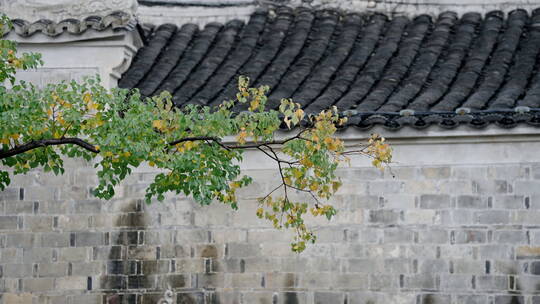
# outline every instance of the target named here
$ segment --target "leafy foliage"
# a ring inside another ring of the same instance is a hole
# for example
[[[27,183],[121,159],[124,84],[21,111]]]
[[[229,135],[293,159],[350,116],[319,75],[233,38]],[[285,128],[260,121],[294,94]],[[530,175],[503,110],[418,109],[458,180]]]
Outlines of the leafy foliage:
[[[16,55],[16,45],[13,41],[0,40],[0,84],[0,119],[0,162],[11,171],[0,170],[0,191],[10,183],[10,174],[23,174],[34,168],[42,168],[55,174],[64,173],[63,157],[81,157],[94,162],[99,180],[93,194],[100,198],[109,199],[115,195],[115,187],[137,167],[144,163],[157,168],[159,172],[146,190],[146,200],[163,200],[166,192],[190,196],[205,206],[216,200],[238,209],[237,190],[251,183],[252,178],[241,175],[239,164],[246,149],[255,149],[276,162],[280,176],[280,183],[271,193],[259,199],[258,217],[270,220],[277,229],[288,228],[296,230],[292,251],[300,252],[304,250],[307,242],[315,242],[316,236],[308,229],[303,216],[308,212],[331,219],[337,212],[327,201],[339,189],[341,182],[336,174],[337,167],[353,154],[362,154],[373,158],[373,164],[380,168],[391,161],[391,150],[381,137],[373,136],[365,146],[358,150],[346,150],[343,141],[335,137],[336,127],[346,122],[335,108],[307,117],[299,105],[288,99],[282,100],[279,110],[266,109],[268,87],[249,88],[249,79],[240,76],[236,98],[213,108],[189,105],[180,109],[173,105],[170,94],[166,92],[143,101],[138,92],[119,89],[107,90],[101,86],[98,78],[89,78],[82,82],[50,84],[40,89],[30,83],[15,81],[15,70],[33,68],[41,64],[39,54]],[[274,136],[282,123],[292,130],[289,137],[278,140]],[[289,199],[291,191],[309,194],[311,198],[308,202]],[[247,104],[249,111],[237,113],[231,110],[239,103]],[[2,18],[3,28],[9,27],[9,20]],[[6,80],[11,81],[11,88],[5,85]]]

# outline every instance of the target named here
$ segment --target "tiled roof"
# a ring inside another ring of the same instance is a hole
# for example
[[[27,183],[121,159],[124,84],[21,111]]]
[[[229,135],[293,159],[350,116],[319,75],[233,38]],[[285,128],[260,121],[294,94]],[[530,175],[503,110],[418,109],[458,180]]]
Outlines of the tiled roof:
[[[73,19],[66,19],[59,22],[55,22],[47,19],[42,19],[34,22],[30,22],[22,19],[12,19],[13,31],[20,36],[25,37],[29,37],[37,33],[41,33],[48,36],[54,37],[66,33],[77,35],[80,35],[90,29],[96,31],[103,31],[108,29],[117,30],[131,30],[137,24],[130,14],[121,11],[117,11],[104,16],[89,16],[81,20],[72,18]]]
[[[138,3],[144,5],[161,5],[194,6],[219,7],[240,6],[256,4],[256,0],[138,0]]]
[[[518,9],[505,16],[502,12],[494,11],[483,16],[477,13],[467,13],[460,17],[450,11],[434,18],[423,14],[412,19],[398,16],[391,18],[381,14],[339,13],[338,11],[280,7],[271,12],[259,11],[253,14],[247,25],[238,20],[224,24],[210,23],[202,30],[188,23],[180,28],[167,24],[156,27],[146,46],[140,49],[134,61],[119,83],[123,88],[139,88],[143,95],[148,96],[167,90],[173,93],[175,103],[180,106],[190,103],[213,106],[234,96],[238,75],[249,76],[254,85],[270,85],[269,105],[276,108],[281,98],[292,97],[295,102],[301,103],[307,113],[313,113],[334,105],[350,117],[349,124],[365,129],[378,124],[394,129],[407,125],[417,128],[423,128],[434,124],[449,128],[462,124],[479,127],[494,123],[504,127],[511,127],[521,122],[540,125],[540,16],[540,9],[529,13]]]

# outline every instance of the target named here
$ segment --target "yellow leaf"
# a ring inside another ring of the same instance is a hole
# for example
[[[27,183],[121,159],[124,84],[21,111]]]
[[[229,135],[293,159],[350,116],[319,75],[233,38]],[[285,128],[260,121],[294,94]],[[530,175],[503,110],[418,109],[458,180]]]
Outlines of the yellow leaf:
[[[251,111],[255,111],[257,108],[258,110],[258,108],[260,104],[258,99],[254,99],[256,100],[251,101],[249,110]]]
[[[0,138],[0,143],[5,144],[6,144],[6,145],[10,143],[9,139],[7,138],[2,138],[1,140]]]
[[[97,104],[94,103],[90,101],[90,102],[87,103],[87,108],[90,110],[97,110]]]
[[[153,167],[155,166],[155,162],[151,161],[150,160],[149,164],[152,168]]]
[[[160,130],[162,130],[164,128],[164,124],[163,120],[155,120],[152,122],[152,126],[157,129]]]
[[[291,125],[291,119],[290,121],[289,117],[285,116],[284,119],[285,124],[287,125],[288,129],[290,129]]]
[[[113,155],[113,153],[109,151],[108,151],[104,153],[104,156],[107,157],[112,157]]]
[[[298,120],[302,120],[304,116],[304,112],[303,110],[299,108],[299,109],[296,110],[295,115],[298,119]]]
[[[89,103],[91,100],[91,94],[87,92],[83,94],[83,100],[85,103]]]
[[[21,136],[18,134],[12,134],[10,137],[15,140],[16,140]]]

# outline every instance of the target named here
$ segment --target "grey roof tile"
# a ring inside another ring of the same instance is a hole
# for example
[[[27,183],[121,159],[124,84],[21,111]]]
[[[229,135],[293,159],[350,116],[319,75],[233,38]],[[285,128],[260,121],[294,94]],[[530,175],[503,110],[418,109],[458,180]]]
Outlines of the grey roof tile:
[[[530,16],[525,10],[516,10],[505,16],[500,10],[483,15],[474,12],[465,14],[459,18],[455,13],[447,12],[433,18],[423,14],[412,19],[404,17],[389,17],[381,14],[355,13],[344,14],[340,11],[300,8],[276,7],[272,13],[257,10],[246,25],[236,20],[225,25],[211,24],[199,32],[193,24],[179,28],[169,25],[162,25],[154,29],[146,46],[140,49],[130,69],[123,76],[119,86],[126,88],[139,88],[145,97],[168,89],[179,106],[190,103],[213,106],[234,97],[238,75],[249,76],[255,85],[270,85],[269,105],[275,108],[281,98],[292,97],[310,114],[335,105],[346,115],[351,116],[348,125],[363,129],[379,124],[394,130],[406,125],[418,128],[425,128],[435,124],[448,129],[465,124],[474,127],[484,127],[490,124],[511,127],[519,123],[540,125],[540,10],[534,10]],[[246,110],[239,106],[236,111]]]

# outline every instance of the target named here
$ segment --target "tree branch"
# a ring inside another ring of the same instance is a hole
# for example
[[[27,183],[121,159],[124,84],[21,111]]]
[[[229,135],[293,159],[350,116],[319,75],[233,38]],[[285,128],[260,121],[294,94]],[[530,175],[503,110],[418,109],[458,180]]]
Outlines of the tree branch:
[[[310,140],[300,136],[309,129],[304,129],[294,136],[287,138],[283,140],[277,140],[265,142],[249,144],[241,145],[227,145],[222,143],[219,137],[206,136],[186,137],[168,143],[168,145],[173,146],[180,143],[190,141],[211,141],[216,143],[226,149],[232,150],[233,149],[253,149],[253,148],[257,149],[263,146],[274,145],[281,145],[286,143],[295,139]]]
[[[13,148],[8,150],[4,150],[0,151],[0,159],[3,159],[20,154],[34,149],[42,147],[59,145],[70,144],[74,144],[94,153],[98,153],[100,151],[91,144],[81,139],[77,138],[61,138],[59,139],[47,139],[31,141],[25,144],[17,146]]]

